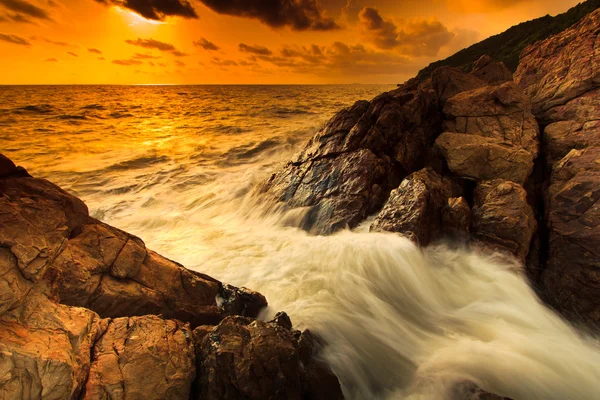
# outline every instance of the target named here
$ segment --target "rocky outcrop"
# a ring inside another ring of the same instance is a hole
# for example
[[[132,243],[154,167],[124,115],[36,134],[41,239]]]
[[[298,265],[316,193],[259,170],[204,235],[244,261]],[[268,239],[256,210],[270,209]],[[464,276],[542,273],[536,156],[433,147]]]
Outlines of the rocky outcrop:
[[[491,85],[498,85],[513,80],[513,73],[508,69],[504,63],[495,60],[487,55],[482,55],[474,64],[470,74],[486,82]]]
[[[471,209],[464,197],[452,197],[447,199],[447,203],[443,208],[441,212],[443,232],[446,235],[450,237],[463,239],[469,236],[471,224]]]
[[[195,375],[195,356],[191,330],[189,326],[178,321],[170,321],[154,316],[131,317],[112,319],[103,334],[96,342],[92,350],[92,361],[88,380],[85,389],[84,399],[178,399],[188,399]]]
[[[192,398],[211,400],[246,399],[343,399],[339,383],[326,364],[314,359],[317,344],[310,332],[292,331],[288,317],[280,314],[276,320],[266,323],[242,317],[228,317],[211,330],[201,326],[194,331],[197,352],[199,385],[198,392]]]
[[[253,365],[252,373],[280,368],[276,360],[288,360],[290,368],[285,370],[285,378],[299,384],[290,387],[307,397],[324,398],[331,393],[336,398],[342,398],[338,381],[326,365],[317,360],[317,349],[307,351],[305,343],[310,334],[291,331],[291,321],[281,313],[274,323],[266,324],[252,320],[266,304],[265,298],[258,293],[224,284],[208,276],[190,270],[147,249],[141,239],[91,218],[84,203],[46,180],[33,178],[5,157],[0,155],[0,398],[84,399],[189,399],[192,387],[208,393],[215,386],[201,378],[209,375],[238,387],[246,386],[248,376],[219,376],[230,371],[216,367],[223,360],[212,351],[221,342],[202,347],[196,345],[192,328],[211,330],[225,343],[233,343],[240,337],[236,329],[220,330],[218,324],[234,315],[235,324],[258,326],[260,332],[253,341],[242,343],[262,349],[257,353],[244,353],[239,365]],[[214,356],[216,365],[202,364],[202,375],[195,379],[197,359],[208,359]],[[263,383],[280,376],[265,373],[262,378]],[[293,346],[294,356],[289,360],[286,345]],[[285,327],[287,334],[270,332]],[[292,360],[299,361],[292,369]],[[278,388],[280,381],[271,383]]]
[[[529,251],[531,240],[536,231],[537,225],[532,207],[528,204],[526,191],[519,185],[513,182],[501,180],[484,181],[476,187],[474,194],[474,206],[472,212],[472,232],[475,238],[496,250],[513,255],[524,262]]]
[[[436,141],[436,146],[447,161],[449,169],[460,176],[477,181],[500,178],[523,184],[533,170],[533,163],[538,153],[538,138],[539,134],[537,122],[531,113],[529,101],[523,94],[520,88],[511,81],[498,86],[481,88],[458,94],[447,101],[443,110],[445,116],[444,127],[445,131]]]
[[[392,191],[388,200],[371,226],[371,231],[386,231],[400,233],[423,246],[440,237],[442,229],[442,209],[448,203],[448,199],[452,194],[452,189],[449,181],[445,181],[434,171],[430,168],[426,168],[410,175],[402,181],[398,188]]]

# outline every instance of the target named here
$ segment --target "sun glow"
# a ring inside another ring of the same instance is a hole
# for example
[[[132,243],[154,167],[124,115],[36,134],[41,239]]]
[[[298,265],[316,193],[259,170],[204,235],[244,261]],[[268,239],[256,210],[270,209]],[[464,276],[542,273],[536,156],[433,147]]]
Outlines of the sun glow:
[[[114,7],[118,12],[123,15],[127,22],[129,26],[133,26],[132,27],[145,24],[156,25],[166,24],[167,22],[163,21],[149,20],[130,10],[128,10],[118,7]]]

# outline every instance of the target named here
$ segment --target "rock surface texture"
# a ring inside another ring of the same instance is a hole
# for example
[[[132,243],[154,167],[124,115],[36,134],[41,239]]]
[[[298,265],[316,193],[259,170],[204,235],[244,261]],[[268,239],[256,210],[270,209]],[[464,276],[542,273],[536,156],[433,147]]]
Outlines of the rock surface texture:
[[[275,359],[286,360],[285,378],[297,383],[289,389],[309,398],[343,398],[338,381],[328,367],[317,360],[318,349],[302,345],[311,334],[291,331],[291,320],[282,314],[274,323],[266,324],[253,320],[266,305],[266,299],[258,293],[224,284],[208,276],[192,271],[147,249],[142,240],[90,217],[84,203],[46,180],[34,178],[0,154],[0,399],[190,399],[193,387],[207,393],[217,393],[223,380],[236,387],[243,387],[248,377],[220,376],[231,371],[200,362],[202,375],[195,374],[197,361],[215,356],[212,346],[202,347],[194,341],[193,327],[218,330],[225,320],[228,328],[217,331],[222,342],[235,342],[251,323],[262,331],[249,344],[263,347],[266,357],[248,355],[248,361],[256,371],[278,368]],[[264,387],[265,398],[283,398],[277,386],[272,391]],[[280,375],[265,373],[263,383]],[[217,382],[203,380],[207,374]]]

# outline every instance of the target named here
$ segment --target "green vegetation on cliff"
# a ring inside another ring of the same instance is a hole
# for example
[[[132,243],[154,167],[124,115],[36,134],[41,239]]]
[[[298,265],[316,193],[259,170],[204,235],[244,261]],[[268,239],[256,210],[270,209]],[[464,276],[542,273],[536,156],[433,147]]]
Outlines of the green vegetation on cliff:
[[[525,47],[539,40],[543,40],[568,28],[596,9],[600,8],[600,0],[588,0],[572,8],[566,12],[553,17],[548,15],[516,25],[502,33],[495,35],[464,49],[445,59],[432,63],[420,71],[416,77],[418,81],[425,79],[437,68],[443,66],[450,66],[459,68],[465,71],[470,71],[474,62],[482,55],[486,54],[497,60],[504,62],[509,69],[514,72],[518,66],[520,54]]]

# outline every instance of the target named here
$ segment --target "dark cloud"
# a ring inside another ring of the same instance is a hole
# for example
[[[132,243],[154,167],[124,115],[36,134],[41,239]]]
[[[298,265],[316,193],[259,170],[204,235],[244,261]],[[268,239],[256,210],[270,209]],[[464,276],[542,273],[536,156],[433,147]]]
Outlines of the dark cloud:
[[[174,16],[195,19],[199,18],[189,0],[94,0],[100,3],[107,5],[114,5],[131,10],[147,19],[152,20],[162,21],[169,17]]]
[[[140,65],[144,63],[138,60],[128,59],[130,60],[113,60],[112,63],[115,64],[125,66]]]
[[[102,54],[102,51],[98,50],[100,49],[92,48],[88,48],[88,52],[100,55]]]
[[[32,45],[31,44],[31,43],[25,39],[16,35],[0,33],[0,40],[14,44],[28,46]]]
[[[143,60],[150,59],[159,59],[162,57],[151,55],[152,54],[147,54],[135,53],[132,58],[135,59]]]
[[[236,66],[239,64],[235,61],[233,60],[227,60],[229,59],[223,60],[219,58],[213,58],[212,61],[212,63],[218,66],[223,67]]]
[[[59,41],[55,41],[44,37],[32,36],[31,39],[34,40],[40,40],[45,42],[51,44],[58,46],[65,47],[76,47],[78,46],[65,42]]]
[[[74,57],[78,57],[78,55],[76,53],[72,52],[67,52],[66,54],[70,55]]]
[[[156,49],[162,51],[177,51],[174,45],[164,42],[158,41],[154,39],[145,39],[139,38],[136,40],[125,40],[126,43],[137,46],[150,49]]]
[[[177,57],[185,57],[189,56],[189,54],[184,52],[178,51],[180,50],[174,50],[176,51],[172,51],[172,54]]]
[[[216,51],[220,49],[221,48],[214,43],[204,38],[199,39],[201,40],[195,41],[193,42],[194,46],[203,48],[205,50],[212,51]]]
[[[178,60],[176,60],[175,62],[175,66],[176,65],[180,67],[184,67],[185,65],[186,64]]]
[[[339,27],[335,21],[327,16],[318,0],[199,0],[204,4],[218,13],[241,17],[257,19],[263,23],[275,28],[288,27],[297,31],[310,30],[322,31],[338,29]]]
[[[366,7],[359,12],[359,20],[361,28],[371,42],[381,49],[396,49],[402,54],[409,56],[427,56],[431,57],[436,56],[440,48],[448,44],[454,38],[455,33],[449,31],[447,27],[435,19],[427,20],[409,21],[400,26],[391,20],[384,19],[376,8]]]
[[[35,5],[23,0],[0,0],[0,5],[9,10],[22,14],[24,14],[30,17],[40,19],[51,20],[50,14],[45,10]]]
[[[46,62],[58,62],[59,60],[55,58],[49,58],[44,60]]]
[[[0,22],[10,22],[23,23],[27,23],[36,25],[36,23],[27,17],[21,14],[6,14],[2,16],[0,16]]]
[[[240,42],[239,47],[239,51],[258,55],[267,56],[272,55],[272,51],[267,48],[263,46],[257,45],[248,45]]]

